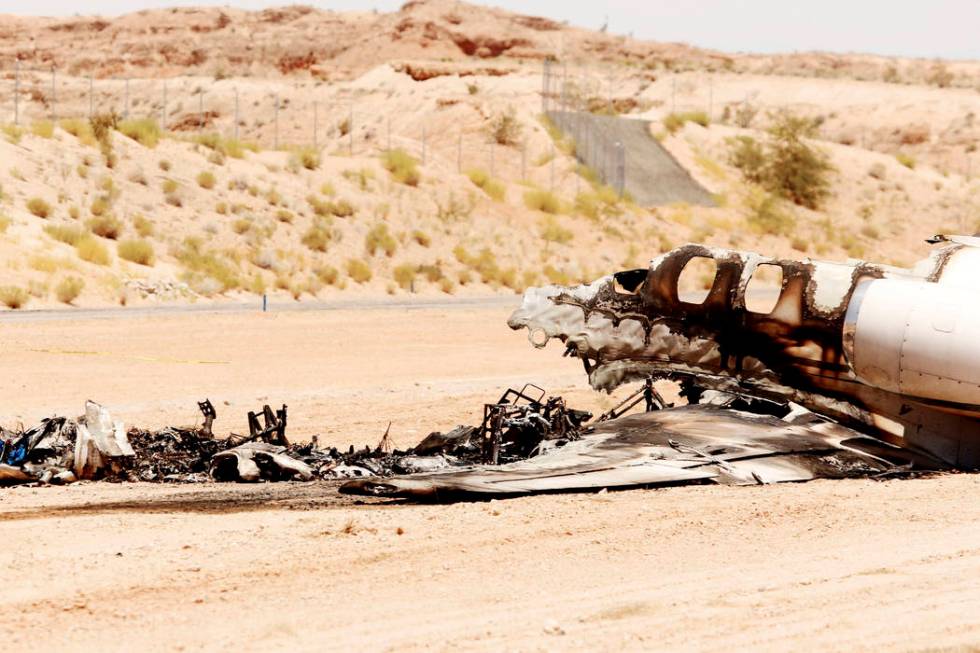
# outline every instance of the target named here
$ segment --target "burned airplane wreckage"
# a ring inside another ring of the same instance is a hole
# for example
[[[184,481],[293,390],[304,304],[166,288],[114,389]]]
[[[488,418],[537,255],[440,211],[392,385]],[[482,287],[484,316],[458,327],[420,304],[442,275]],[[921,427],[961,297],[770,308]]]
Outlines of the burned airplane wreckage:
[[[576,288],[548,287],[530,289],[508,323],[513,330],[527,329],[531,344],[541,349],[557,338],[568,356],[580,357],[594,389],[609,391],[629,382],[667,380],[679,383],[688,405],[669,408],[647,391],[647,412],[600,420],[563,445],[540,446],[535,456],[506,464],[403,477],[351,481],[342,492],[409,498],[510,495],[542,492],[698,483],[751,484],[889,474],[918,470],[973,469],[980,467],[980,322],[976,283],[980,273],[980,238],[938,236],[931,242],[943,244],[912,270],[863,262],[842,263],[778,260],[751,253],[689,245],[660,256],[646,269],[625,271]],[[701,262],[713,269],[703,298],[683,294],[678,283],[686,270]],[[763,271],[779,278],[769,307],[751,307],[750,286]]]

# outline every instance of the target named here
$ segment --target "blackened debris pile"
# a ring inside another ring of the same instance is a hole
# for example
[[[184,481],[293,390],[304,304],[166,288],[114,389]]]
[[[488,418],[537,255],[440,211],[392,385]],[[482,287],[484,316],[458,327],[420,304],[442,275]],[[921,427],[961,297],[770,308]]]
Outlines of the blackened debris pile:
[[[156,432],[133,428],[125,432],[122,423],[113,421],[107,410],[95,402],[87,402],[85,416],[76,421],[60,418],[48,419],[29,431],[17,433],[0,430],[0,485],[28,483],[69,483],[81,480],[164,482],[203,482],[208,480],[245,482],[388,477],[482,464],[497,464],[534,457],[545,440],[557,447],[579,437],[583,425],[592,414],[568,408],[561,397],[547,397],[543,389],[528,384],[520,390],[508,389],[496,403],[486,404],[481,426],[459,426],[447,433],[433,432],[407,452],[394,449],[387,434],[375,448],[320,448],[316,436],[310,444],[290,444],[286,436],[287,406],[275,411],[268,406],[248,414],[249,434],[215,438],[210,430],[217,416],[211,401],[198,403],[205,421],[201,427],[167,427]]]

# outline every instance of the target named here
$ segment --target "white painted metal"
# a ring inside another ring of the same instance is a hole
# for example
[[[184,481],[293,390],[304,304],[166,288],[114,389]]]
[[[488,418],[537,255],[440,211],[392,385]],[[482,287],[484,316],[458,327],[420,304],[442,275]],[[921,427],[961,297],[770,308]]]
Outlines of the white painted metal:
[[[976,287],[900,280],[875,280],[865,284],[853,299],[846,319],[845,334],[848,359],[855,374],[863,381],[878,388],[919,398],[974,405],[980,405],[980,299]]]

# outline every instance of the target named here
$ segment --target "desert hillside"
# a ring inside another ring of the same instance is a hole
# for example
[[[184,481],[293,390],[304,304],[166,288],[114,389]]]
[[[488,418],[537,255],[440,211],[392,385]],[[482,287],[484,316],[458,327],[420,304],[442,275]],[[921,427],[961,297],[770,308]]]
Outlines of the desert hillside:
[[[459,2],[411,2],[395,13],[340,13],[295,7],[253,12],[224,9],[179,9],[141,12],[116,18],[0,18],[0,250],[5,274],[0,300],[10,308],[246,298],[265,293],[302,300],[349,294],[479,294],[518,291],[530,284],[578,281],[642,263],[665,249],[691,240],[791,257],[864,258],[906,265],[928,253],[924,238],[938,232],[974,232],[980,221],[980,122],[980,63],[888,59],[861,55],[729,55],[681,45],[644,42]],[[576,159],[589,145],[558,129],[543,115],[542,72],[551,61],[550,108],[649,121],[649,131],[712,196],[715,206],[644,206],[622,196]],[[807,121],[806,145],[827,159],[827,186],[819,201],[793,201],[752,178],[734,155],[745,136],[762,145],[783,115]]]

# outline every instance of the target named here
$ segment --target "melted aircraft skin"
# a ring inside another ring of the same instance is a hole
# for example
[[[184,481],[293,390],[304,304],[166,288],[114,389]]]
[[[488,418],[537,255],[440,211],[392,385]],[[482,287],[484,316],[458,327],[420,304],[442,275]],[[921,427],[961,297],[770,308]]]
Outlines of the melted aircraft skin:
[[[844,321],[851,299],[863,282],[884,278],[935,281],[959,246],[944,247],[913,271],[863,262],[831,263],[772,259],[751,253],[689,245],[653,259],[649,269],[622,272],[578,288],[546,287],[527,291],[523,305],[508,320],[512,329],[529,328],[534,346],[541,346],[551,337],[559,338],[585,365],[593,387],[609,391],[623,383],[650,376],[692,381],[699,386],[793,402],[893,442],[897,441],[894,424],[907,414],[917,429],[925,403],[910,410],[903,397],[862,383],[853,373],[844,353]],[[777,265],[782,271],[782,286],[774,309],[765,315],[746,309],[746,288],[759,265]],[[706,298],[700,303],[686,302],[677,289],[682,270],[696,257],[711,258],[718,268]]]

